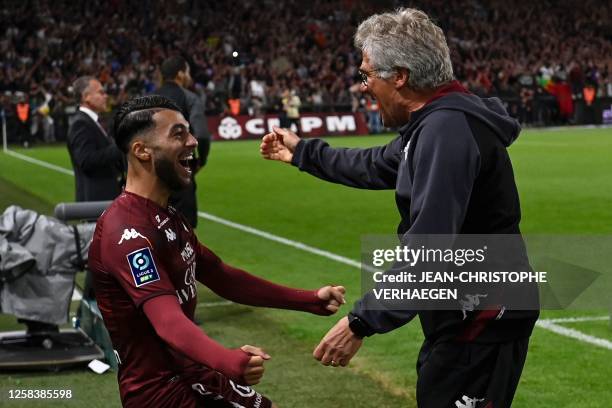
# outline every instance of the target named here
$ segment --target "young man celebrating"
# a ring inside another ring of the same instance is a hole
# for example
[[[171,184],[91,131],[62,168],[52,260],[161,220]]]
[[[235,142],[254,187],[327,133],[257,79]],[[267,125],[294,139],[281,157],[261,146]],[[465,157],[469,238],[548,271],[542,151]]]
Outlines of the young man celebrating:
[[[118,377],[122,402],[125,407],[187,407],[210,406],[245,407],[271,407],[272,402],[248,386],[258,383],[264,372],[263,362],[270,358],[262,349],[247,345],[237,349],[227,349],[210,339],[193,321],[197,298],[196,279],[219,295],[235,302],[251,305],[300,310],[322,315],[334,314],[344,301],[344,287],[327,286],[315,291],[292,289],[271,283],[226,264],[211,251],[200,244],[185,218],[167,205],[170,193],[188,186],[192,179],[190,162],[198,142],[189,131],[189,125],[177,106],[164,97],[154,95],[130,100],[120,108],[115,121],[115,135],[118,146],[128,155],[128,170],[125,190],[99,219],[89,254],[89,267],[93,274],[97,301],[113,343],[119,363]]]

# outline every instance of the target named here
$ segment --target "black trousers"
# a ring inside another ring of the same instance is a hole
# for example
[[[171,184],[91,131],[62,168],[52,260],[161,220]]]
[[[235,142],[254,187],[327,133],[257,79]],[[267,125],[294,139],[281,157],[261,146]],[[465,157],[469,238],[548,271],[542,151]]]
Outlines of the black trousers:
[[[196,229],[198,217],[197,213],[196,185],[193,179],[191,185],[181,191],[172,193],[169,201],[179,212],[183,214],[192,227],[192,228]]]
[[[529,338],[524,338],[503,343],[484,344],[463,342],[447,342],[435,343],[425,340],[419,354],[417,365],[417,402],[419,408],[503,408],[510,407],[523,369],[527,353]]]

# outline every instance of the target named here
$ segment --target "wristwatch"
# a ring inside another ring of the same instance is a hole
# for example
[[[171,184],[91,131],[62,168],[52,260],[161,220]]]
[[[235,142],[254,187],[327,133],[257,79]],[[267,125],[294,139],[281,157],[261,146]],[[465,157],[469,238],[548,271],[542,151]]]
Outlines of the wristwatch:
[[[372,335],[372,329],[362,320],[351,312],[348,315],[349,327],[355,336],[362,338]]]

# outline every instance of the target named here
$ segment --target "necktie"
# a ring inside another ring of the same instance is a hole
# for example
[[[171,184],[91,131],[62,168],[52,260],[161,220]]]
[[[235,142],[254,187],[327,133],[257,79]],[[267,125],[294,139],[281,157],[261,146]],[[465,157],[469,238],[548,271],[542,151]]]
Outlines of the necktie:
[[[96,123],[100,129],[103,133],[106,138],[110,138],[109,137],[107,133],[101,123],[98,117],[98,121],[97,119]]]

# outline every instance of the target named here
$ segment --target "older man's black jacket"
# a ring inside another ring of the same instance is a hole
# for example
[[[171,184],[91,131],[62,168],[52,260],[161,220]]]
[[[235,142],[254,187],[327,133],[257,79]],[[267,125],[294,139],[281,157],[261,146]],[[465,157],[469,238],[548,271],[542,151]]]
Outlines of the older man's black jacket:
[[[332,148],[321,139],[301,140],[295,151],[292,164],[309,173],[325,180],[358,188],[373,189],[395,189],[396,202],[401,218],[397,231],[404,243],[410,242],[411,237],[423,234],[512,234],[520,239],[519,221],[521,216],[518,193],[507,148],[518,136],[520,128],[517,122],[509,116],[497,98],[485,99],[462,92],[451,92],[431,102],[412,114],[409,122],[400,129],[400,135],[385,146],[364,149],[348,148]],[[471,331],[470,341],[494,342],[529,336],[539,312],[511,310],[481,315],[487,321],[465,321],[459,311],[426,310],[375,310],[371,307],[373,294],[369,292],[356,303],[352,313],[363,321],[369,334],[387,332],[405,324],[418,314],[426,337],[432,339],[457,338]],[[526,253],[521,262],[529,269]]]

